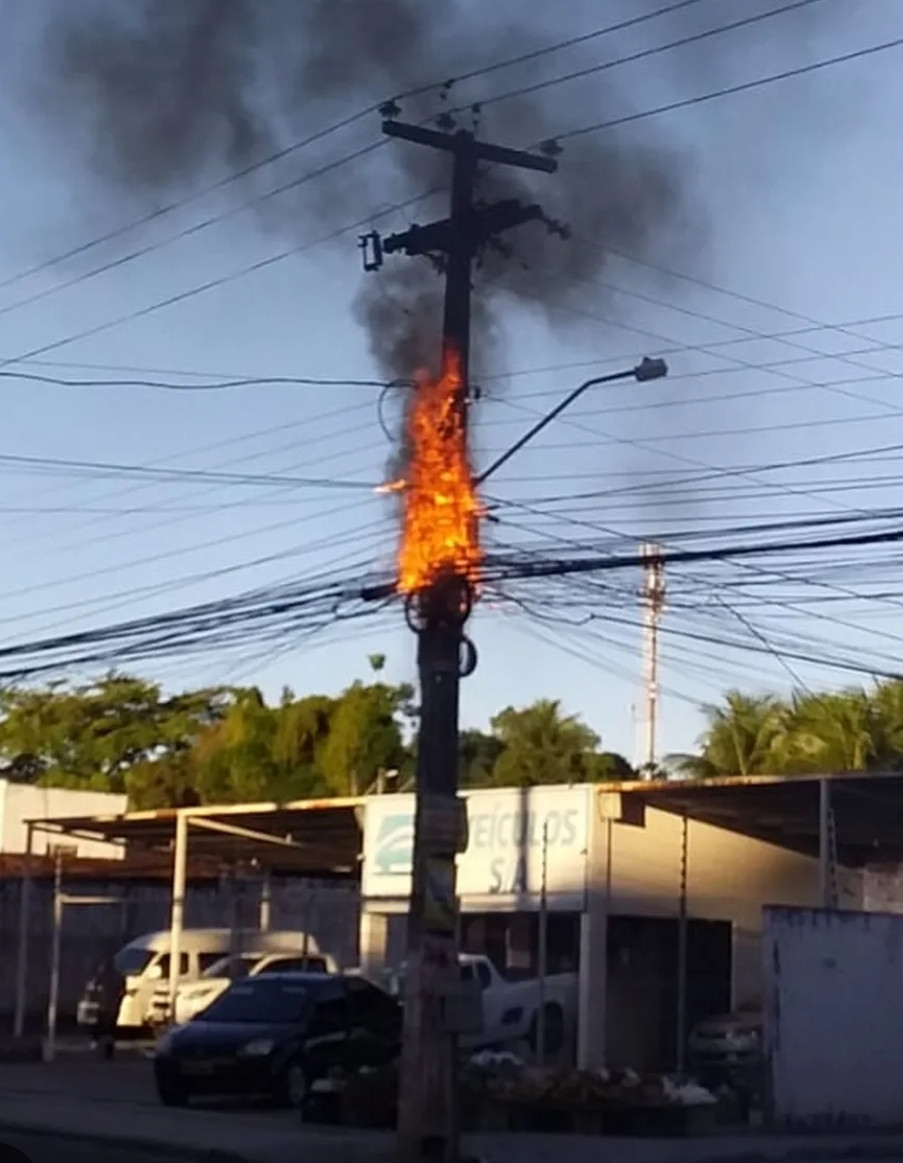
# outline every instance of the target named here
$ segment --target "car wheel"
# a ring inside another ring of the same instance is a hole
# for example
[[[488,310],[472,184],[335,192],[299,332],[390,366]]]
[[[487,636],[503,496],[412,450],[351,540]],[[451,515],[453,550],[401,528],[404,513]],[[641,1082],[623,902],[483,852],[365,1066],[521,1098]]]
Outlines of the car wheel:
[[[299,1062],[291,1062],[282,1070],[277,1087],[276,1098],[280,1105],[297,1110],[304,1109],[308,1096],[308,1078],[303,1064]]]
[[[182,1107],[188,1104],[190,1096],[188,1088],[182,1083],[169,1079],[165,1079],[158,1077],[156,1081],[158,1097],[164,1106],[171,1107]]]

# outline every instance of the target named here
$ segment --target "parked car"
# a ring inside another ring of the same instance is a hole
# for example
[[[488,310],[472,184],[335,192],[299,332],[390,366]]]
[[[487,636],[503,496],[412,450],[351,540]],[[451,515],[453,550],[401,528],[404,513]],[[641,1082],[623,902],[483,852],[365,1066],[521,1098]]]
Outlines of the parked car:
[[[546,977],[543,989],[535,974],[513,972],[502,974],[489,957],[481,954],[461,954],[459,958],[462,980],[477,980],[482,993],[483,1033],[463,1036],[461,1040],[462,1047],[473,1050],[510,1045],[517,1042],[527,1042],[535,1052],[538,1048],[540,1007],[544,1008],[545,1026],[545,1051],[553,1055],[561,1051],[576,1023],[578,981],[576,973],[551,974]],[[397,972],[389,974],[389,990],[400,997],[403,991],[404,965]]]
[[[123,1033],[137,1033],[151,1026],[151,1010],[156,989],[169,980],[171,934],[168,929],[139,936],[120,949],[115,958],[116,969],[125,978],[125,989],[116,1026]],[[244,930],[234,932],[228,929],[186,929],[181,933],[179,982],[196,982],[203,973],[236,948],[261,952],[299,952],[305,945],[305,935],[301,932]],[[90,982],[82,999],[81,1012],[87,1017],[91,1011]],[[319,953],[315,942],[308,938],[309,952]]]
[[[263,973],[294,972],[338,973],[338,966],[332,957],[319,953],[304,955],[247,951],[219,959],[205,971],[197,981],[179,983],[176,990],[174,1020],[175,1024],[184,1024],[206,1008],[234,982]],[[157,985],[150,1007],[150,1022],[156,1029],[169,1023],[170,995],[168,982]]]
[[[185,1025],[175,1027],[161,1039],[155,1051],[154,1070],[158,1097],[167,1106],[181,1106],[197,1095],[269,1095],[282,1105],[302,1108],[315,1084],[338,1073],[350,1075],[366,1067],[377,1068],[395,1061],[401,1051],[402,1009],[397,1000],[360,977],[309,973],[258,974],[233,984],[206,1009]]]
[[[710,1077],[729,1077],[757,1068],[761,1057],[762,1019],[761,1004],[755,1000],[745,1003],[729,1014],[710,1017],[697,1024],[690,1033],[688,1046],[691,1061],[695,1071]]]

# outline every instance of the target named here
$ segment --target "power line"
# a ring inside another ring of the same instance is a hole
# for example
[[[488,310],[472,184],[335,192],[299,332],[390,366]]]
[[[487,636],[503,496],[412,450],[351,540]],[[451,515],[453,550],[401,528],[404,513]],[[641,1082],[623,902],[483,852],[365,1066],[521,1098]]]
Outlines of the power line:
[[[896,543],[903,541],[903,529],[888,531],[796,541],[786,541],[749,545],[738,545],[696,550],[680,550],[662,555],[668,567],[682,564],[786,553],[799,551]],[[600,558],[587,557],[582,559],[508,562],[502,561],[491,562],[486,569],[489,577],[531,578],[562,577],[572,573],[603,572],[614,569],[639,568],[642,558],[608,556]]]
[[[349,489],[373,492],[377,485],[372,482],[352,481],[323,478],[281,477],[276,475],[224,473],[194,469],[183,470],[159,468],[141,465],[10,454],[0,454],[0,463],[28,466],[52,467],[78,471],[85,470],[107,474],[166,480],[174,479],[244,485],[264,485],[281,484],[298,487],[309,487],[329,489]]]
[[[98,246],[118,239],[224,189],[262,169],[279,162],[361,121],[381,109],[382,101],[367,106],[192,193],[174,200],[138,219],[92,239],[0,282],[1,290],[52,267],[79,257]],[[380,139],[336,160],[327,163],[310,172],[189,226],[165,239],[151,243],[125,256],[120,256],[86,273],[0,309],[0,315],[41,300],[96,276],[121,267],[136,259],[204,230],[273,198],[277,197],[383,147],[386,141]],[[535,60],[650,21],[664,15],[697,5],[702,0],[679,0],[654,11],[616,22],[492,64],[471,69],[444,82],[435,81],[413,87],[395,97],[399,101],[410,99],[443,87],[447,91],[455,85]]]
[[[778,16],[824,2],[824,0],[794,0],[775,9],[743,18],[727,24],[689,35],[662,45],[640,50],[634,53],[540,81],[483,99],[480,103],[484,108],[494,104],[546,90],[574,80],[583,79],[617,67],[651,58],[676,49],[690,46],[708,39],[760,23]],[[454,108],[453,112],[464,112],[467,106]],[[559,136],[573,136],[573,133]]]
[[[196,446],[150,461],[145,467],[154,468],[168,465],[174,460],[221,450],[236,445],[246,446],[259,438],[285,433],[302,427],[308,435],[321,422],[354,414],[372,406],[368,403],[348,405],[303,418],[242,433],[238,435]],[[210,468],[217,470],[244,464],[293,448],[292,444],[273,447],[216,462]],[[152,488],[155,482],[137,484],[125,489],[121,487],[100,494],[99,499],[114,498],[119,499]],[[336,432],[316,433],[318,446],[335,435],[351,435],[365,430],[372,431],[372,425],[366,424],[348,428],[344,425]],[[336,458],[334,454],[290,466],[288,471],[296,471],[303,465],[322,465]],[[42,490],[36,496],[51,495],[60,490],[56,487]],[[199,494],[203,496],[219,492],[222,486],[216,486]],[[95,525],[97,521],[89,521],[74,527],[79,529]],[[71,495],[72,486],[67,484],[67,495]],[[122,511],[127,515],[131,510]]]
[[[864,59],[903,46],[903,36],[861,49],[852,51],[776,73],[662,105],[657,107],[560,133],[555,136],[558,141],[573,139],[593,133],[637,122],[651,117],[702,104],[727,96],[735,95],[860,59]]]
[[[71,379],[63,377],[16,371],[0,371],[0,379],[19,380],[69,388],[146,388],[180,392],[209,392],[251,387],[303,386],[384,388],[388,385],[382,380],[290,376],[270,377],[247,377],[202,384],[146,379]]]

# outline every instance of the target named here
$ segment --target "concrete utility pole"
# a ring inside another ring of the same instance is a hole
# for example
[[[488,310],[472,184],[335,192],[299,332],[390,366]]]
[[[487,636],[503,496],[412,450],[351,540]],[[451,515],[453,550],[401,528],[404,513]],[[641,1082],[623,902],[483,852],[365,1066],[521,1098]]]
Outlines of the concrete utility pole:
[[[455,880],[455,856],[466,844],[466,820],[458,792],[460,679],[473,671],[477,654],[463,632],[475,598],[468,578],[450,573],[440,577],[426,589],[409,597],[408,619],[418,638],[417,661],[421,696],[413,860],[405,992],[405,1023],[400,1086],[399,1135],[402,1156],[410,1162],[428,1159],[451,1163],[458,1158],[459,1140],[456,1097],[457,1037],[466,1025],[458,960],[458,909]],[[450,217],[382,240],[375,232],[361,238],[365,269],[378,270],[386,253],[431,257],[444,270],[446,281],[442,350],[455,353],[460,364],[460,386],[457,402],[463,431],[468,407],[472,265],[476,257],[501,231],[538,219],[554,230],[561,229],[546,219],[539,207],[511,199],[490,205],[476,205],[474,192],[480,162],[552,173],[558,166],[551,156],[524,153],[481,142],[469,131],[442,132],[393,120],[395,107],[384,109],[386,135],[449,153],[452,160]]]
[[[645,542],[641,547],[641,555],[644,560],[644,585],[641,595],[644,608],[645,694],[645,743],[642,761],[647,778],[652,778],[655,770],[657,738],[658,698],[659,683],[658,674],[658,631],[665,604],[666,590],[661,546]]]

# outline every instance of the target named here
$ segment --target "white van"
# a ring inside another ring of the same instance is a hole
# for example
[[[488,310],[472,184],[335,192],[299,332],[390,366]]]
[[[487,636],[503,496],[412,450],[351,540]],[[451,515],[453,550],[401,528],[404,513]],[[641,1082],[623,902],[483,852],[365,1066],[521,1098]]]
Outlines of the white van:
[[[168,982],[170,973],[171,932],[167,930],[141,935],[122,948],[114,959],[116,967],[126,982],[117,1025],[122,1030],[145,1029],[150,1023],[155,991],[162,982]],[[186,929],[181,932],[179,982],[196,982],[205,971],[228,954],[240,951],[279,952],[298,952],[305,946],[305,935],[297,931],[276,931],[213,929]],[[317,948],[309,937],[306,944],[313,953]]]

